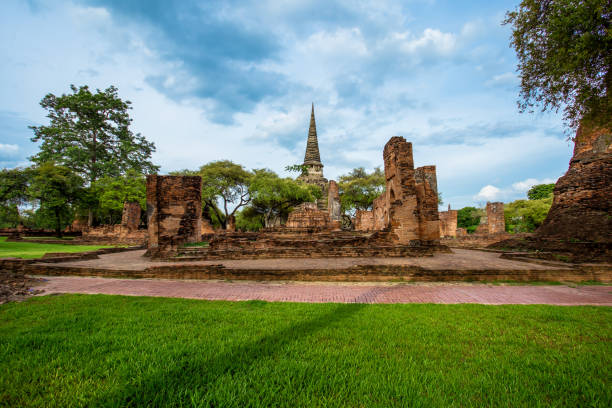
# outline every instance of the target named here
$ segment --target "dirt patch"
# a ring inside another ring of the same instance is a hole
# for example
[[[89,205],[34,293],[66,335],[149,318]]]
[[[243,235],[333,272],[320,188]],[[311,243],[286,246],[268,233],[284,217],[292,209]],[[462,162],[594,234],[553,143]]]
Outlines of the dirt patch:
[[[35,287],[44,283],[46,279],[36,278],[32,278],[21,272],[0,271],[0,305],[12,301],[20,301],[30,296],[42,293],[45,291]]]

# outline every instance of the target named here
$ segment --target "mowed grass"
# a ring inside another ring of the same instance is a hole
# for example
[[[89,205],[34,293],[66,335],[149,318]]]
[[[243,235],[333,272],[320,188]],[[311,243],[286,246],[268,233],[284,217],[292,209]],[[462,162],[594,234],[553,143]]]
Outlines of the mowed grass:
[[[609,407],[611,403],[612,308],[599,307],[509,306],[409,304],[405,305],[324,304],[200,301],[194,300],[96,295],[66,295],[33,298],[25,302],[0,305],[0,406],[215,406],[219,407],[272,406],[290,407],[491,406],[518,407],[557,406]]]
[[[0,258],[7,257],[14,257],[27,259],[40,258],[46,253],[57,252],[61,252],[72,253],[90,251],[110,247],[107,245],[79,245],[42,243],[22,242],[6,242],[7,237],[0,237]]]

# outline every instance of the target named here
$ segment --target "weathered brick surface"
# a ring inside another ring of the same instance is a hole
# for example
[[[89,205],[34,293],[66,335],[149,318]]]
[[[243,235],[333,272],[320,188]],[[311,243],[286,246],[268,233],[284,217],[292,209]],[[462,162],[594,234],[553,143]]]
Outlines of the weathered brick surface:
[[[131,229],[124,225],[103,225],[98,227],[88,228],[82,231],[81,240],[85,243],[100,243],[120,244],[141,245],[145,244],[147,237],[147,231],[145,230]]]
[[[458,210],[450,210],[439,212],[440,226],[440,237],[457,237],[457,220]]]
[[[440,239],[440,233],[438,209],[438,196],[436,170],[435,166],[423,166],[415,170],[415,178],[416,182],[419,216],[419,240],[424,241],[432,242]]]
[[[174,252],[181,244],[200,241],[201,237],[201,176],[169,176],[147,175],[147,206],[148,228],[148,253],[154,256],[168,252]]]
[[[126,227],[130,230],[137,230],[140,223],[141,213],[141,208],[139,202],[125,202],[123,207],[122,220],[121,224]]]
[[[319,209],[315,203],[303,203],[290,213],[286,225],[287,228],[322,228],[324,229],[330,227],[330,218],[328,213]]]
[[[374,216],[373,211],[357,210],[355,216],[354,223],[354,227],[356,231],[374,231]]]
[[[327,194],[327,205],[329,217],[332,222],[336,221],[339,223],[341,220],[341,206],[339,194],[339,188],[337,183],[333,180],[328,182]]]
[[[567,172],[557,182],[555,186],[553,203],[546,219],[535,233],[542,238],[555,238],[567,240],[579,240],[612,243],[612,132],[608,129],[593,127],[584,124],[579,127],[576,135],[574,153]]]
[[[487,202],[485,216],[481,218],[480,223],[475,232],[477,234],[500,234],[505,233],[505,227],[504,206],[503,202]]]
[[[216,232],[215,231],[212,225],[208,219],[206,219],[202,218],[201,223],[201,233],[202,235],[209,234],[213,234]]]

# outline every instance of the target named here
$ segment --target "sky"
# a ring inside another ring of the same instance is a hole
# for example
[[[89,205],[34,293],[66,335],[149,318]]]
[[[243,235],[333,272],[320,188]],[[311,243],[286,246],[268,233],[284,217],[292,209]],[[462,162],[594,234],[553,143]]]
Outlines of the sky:
[[[39,102],[47,94],[70,93],[70,83],[100,90],[115,85],[121,98],[132,102],[132,129],[156,144],[153,162],[161,166],[161,173],[183,169],[196,169],[209,161],[229,159],[250,169],[267,168],[287,177],[284,167],[303,162],[311,106],[314,102],[321,158],[327,179],[336,179],[357,166],[370,170],[383,164],[382,149],[390,137],[398,135],[413,143],[415,166],[436,165],[439,191],[453,208],[526,198],[526,191],[534,184],[555,182],[567,169],[572,149],[560,115],[548,113],[519,113],[516,105],[519,89],[516,55],[509,45],[511,28],[501,24],[506,11],[514,9],[519,0],[471,1],[441,0],[368,1],[244,0],[240,1],[148,0],[1,0],[0,11],[0,167],[28,166],[28,157],[37,152],[29,126],[49,123]]]

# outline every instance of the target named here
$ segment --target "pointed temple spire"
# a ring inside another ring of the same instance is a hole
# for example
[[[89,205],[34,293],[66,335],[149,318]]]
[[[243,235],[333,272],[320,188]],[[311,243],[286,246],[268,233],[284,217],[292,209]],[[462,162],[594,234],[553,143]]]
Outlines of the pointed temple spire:
[[[313,102],[311,112],[310,125],[308,135],[306,150],[304,160],[304,165],[313,164],[321,164],[318,143],[316,128],[315,118],[314,113],[314,104]]]

